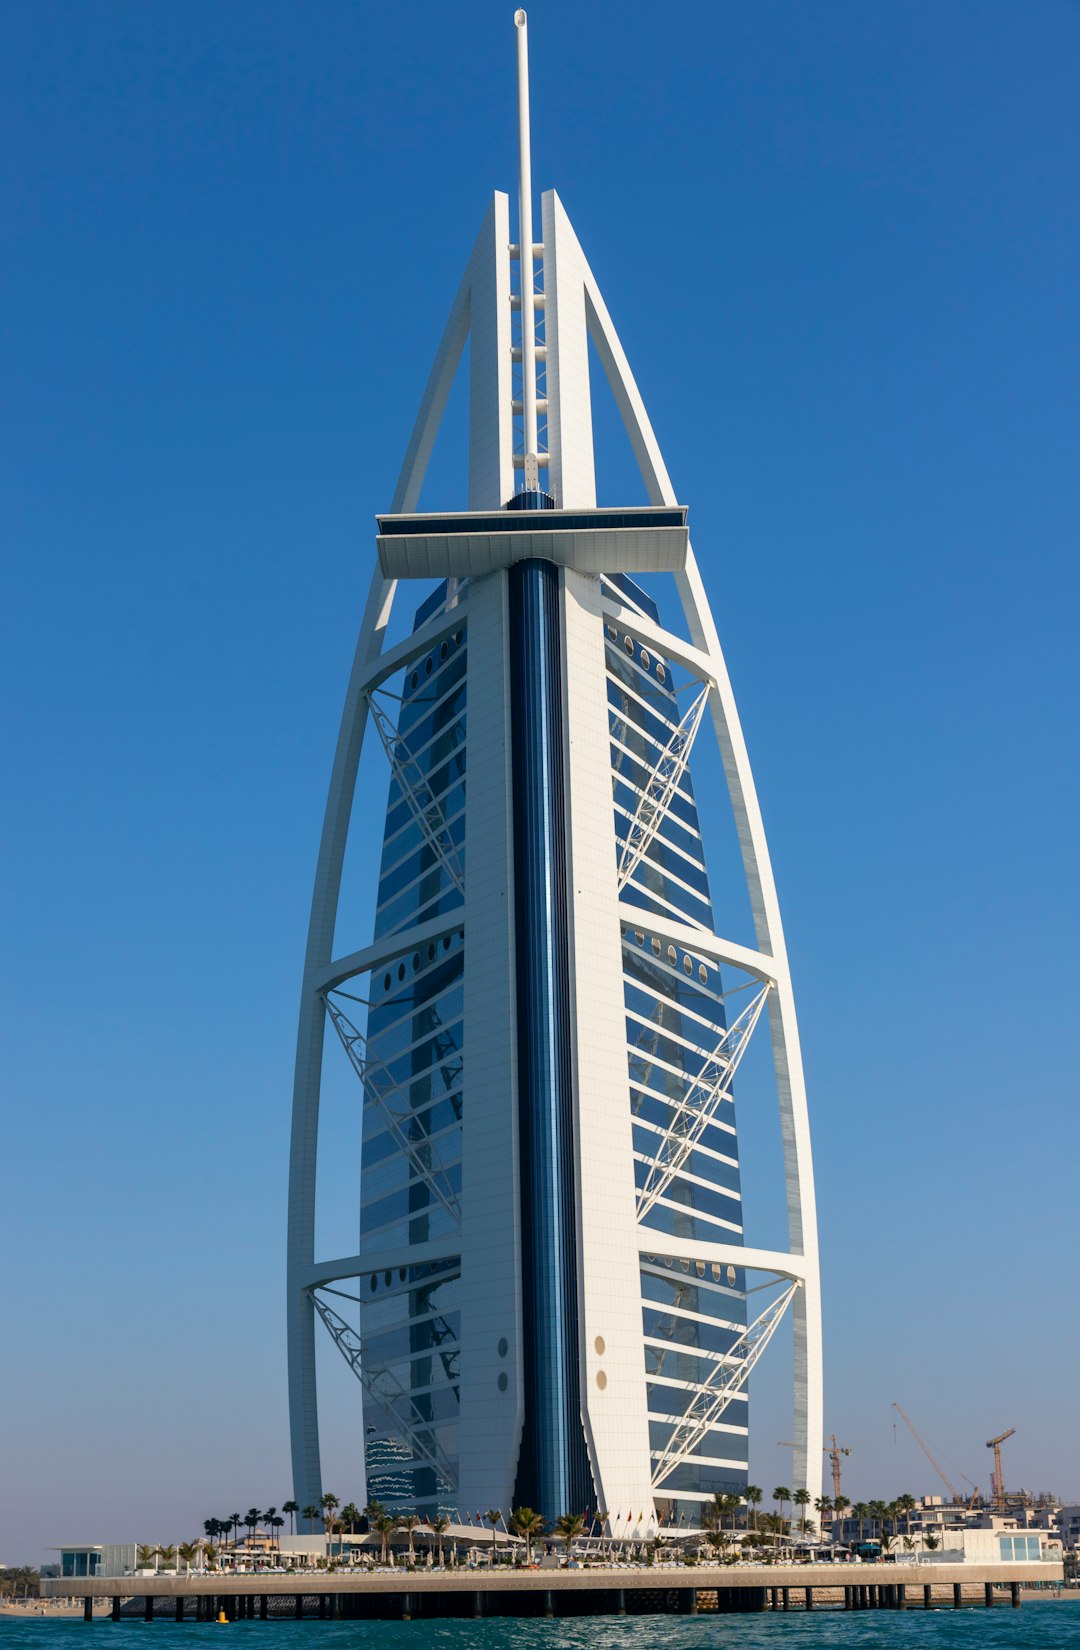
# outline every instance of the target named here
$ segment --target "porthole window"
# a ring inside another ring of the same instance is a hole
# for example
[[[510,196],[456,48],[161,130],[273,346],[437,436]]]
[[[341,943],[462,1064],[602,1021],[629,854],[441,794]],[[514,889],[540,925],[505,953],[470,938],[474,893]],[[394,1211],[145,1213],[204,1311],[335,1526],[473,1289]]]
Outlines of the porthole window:
[[[410,680],[410,687],[414,690],[418,687],[418,674],[415,670],[411,675]]]
[[[391,1285],[393,1280],[392,1271],[388,1269],[384,1274],[384,1284],[388,1287]]]
[[[660,956],[662,948],[660,940],[654,937],[651,942],[651,944],[654,955]]]
[[[402,1282],[406,1281],[407,1273],[406,1268],[399,1268],[399,1281]]]
[[[690,1268],[690,1263],[688,1259],[679,1259],[679,1266],[684,1273],[688,1273]]]
[[[658,662],[656,666],[656,674],[657,678],[662,684],[666,682],[666,672],[663,664]]]
[[[702,1260],[695,1261],[695,1270],[698,1277],[703,1278],[705,1277],[706,1269],[705,1264]]]
[[[453,639],[455,646],[460,645],[462,638],[462,632],[455,632]]]
[[[699,980],[703,985],[707,984],[708,978],[708,972],[706,966],[703,964],[699,964],[698,971]]]
[[[448,655],[448,645],[445,641],[441,644],[440,651],[440,660],[445,661]]]
[[[650,668],[651,660],[647,651],[643,648],[640,654],[640,662],[643,668],[647,670]]]
[[[508,1377],[505,1371],[499,1374],[497,1383],[499,1392],[505,1392],[509,1386]]]
[[[684,955],[683,962],[683,968],[685,973],[689,975],[692,974],[693,966],[692,959],[688,956]]]
[[[370,1288],[371,1292],[376,1292],[378,1285],[377,1275],[372,1274],[370,1278]]]
[[[398,980],[403,982],[406,972],[405,965],[402,961],[398,968]]]
[[[429,945],[427,951],[428,960],[430,961],[434,959],[436,955],[436,947],[433,941]]]
[[[727,1281],[730,1286],[734,1286],[736,1279],[736,1272],[733,1265],[728,1265],[727,1270]]]
[[[613,640],[617,640],[618,636],[617,630],[615,626],[609,625],[607,629],[608,636]]]
[[[425,676],[430,676],[433,666],[433,659],[429,656],[425,663]]]
[[[628,655],[633,656],[634,650],[634,644],[632,638],[628,635],[624,637],[624,647]]]
[[[644,934],[640,931],[635,931],[635,943],[639,946],[643,946],[644,942]]]
[[[497,1349],[499,1357],[505,1357],[508,1352],[508,1342],[506,1337],[501,1337],[498,1343]]]
[[[606,1389],[607,1383],[607,1377],[605,1371],[601,1370],[597,1372],[596,1379],[597,1387],[602,1391]]]
[[[677,952],[675,947],[673,944],[669,944],[667,948],[667,958],[670,964],[675,965],[677,961]]]
[[[413,971],[416,972],[419,970],[421,962],[420,953],[416,952],[413,956],[412,963]]]
[[[606,1344],[604,1338],[601,1336],[597,1336],[594,1343],[597,1354],[602,1356],[606,1349]]]
[[[383,986],[384,990],[389,990],[392,983],[392,978],[390,973],[387,973],[384,977]]]
[[[443,943],[443,947],[444,951],[450,949],[451,943],[451,936],[444,936]]]
[[[713,1261],[711,1268],[713,1281],[719,1283],[721,1279],[721,1268],[719,1263]]]

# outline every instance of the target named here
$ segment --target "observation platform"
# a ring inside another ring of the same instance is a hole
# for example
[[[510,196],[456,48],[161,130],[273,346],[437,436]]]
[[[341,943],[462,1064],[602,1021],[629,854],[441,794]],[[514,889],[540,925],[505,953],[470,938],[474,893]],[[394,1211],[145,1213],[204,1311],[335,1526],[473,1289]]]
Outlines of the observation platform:
[[[1064,1580],[1060,1562],[1022,1563],[916,1563],[805,1565],[592,1566],[581,1569],[475,1569],[268,1573],[41,1580],[41,1596],[83,1598],[85,1619],[214,1620],[223,1611],[229,1620],[282,1619],[419,1619],[444,1617],[533,1616],[786,1611],[795,1609],[948,1608],[1020,1604],[1020,1588]],[[111,1599],[111,1615],[94,1614],[94,1600]]]

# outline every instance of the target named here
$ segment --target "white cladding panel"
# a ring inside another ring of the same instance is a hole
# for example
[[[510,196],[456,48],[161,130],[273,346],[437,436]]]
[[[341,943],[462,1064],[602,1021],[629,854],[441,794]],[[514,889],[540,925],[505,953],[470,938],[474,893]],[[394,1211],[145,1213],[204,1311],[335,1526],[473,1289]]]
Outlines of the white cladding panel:
[[[636,1523],[641,1510],[651,1519],[652,1498],[631,1119],[627,1079],[625,1017],[604,640],[599,579],[566,571],[563,585],[572,1039],[575,1086],[581,1356],[583,1416],[599,1505],[615,1518],[619,1512]]]

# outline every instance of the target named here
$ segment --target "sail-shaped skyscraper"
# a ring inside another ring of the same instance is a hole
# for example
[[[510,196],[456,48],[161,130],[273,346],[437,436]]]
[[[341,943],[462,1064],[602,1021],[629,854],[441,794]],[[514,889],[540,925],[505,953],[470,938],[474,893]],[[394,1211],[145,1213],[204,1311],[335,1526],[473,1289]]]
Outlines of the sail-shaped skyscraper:
[[[378,519],[376,564],[341,724],[317,869],[300,1015],[290,1179],[288,1306],[294,1499],[315,1505],[321,1491],[315,1349],[320,1320],[358,1378],[369,1496],[422,1513],[531,1505],[545,1516],[600,1510],[613,1533],[646,1533],[664,1519],[694,1524],[715,1493],[746,1487],[749,1375],[788,1311],[793,1325],[794,1484],[820,1495],[822,1454],[820,1300],[810,1139],[793,994],[762,820],[724,660],[680,505],[604,299],[557,193],[543,194],[539,239],[532,219],[525,14],[517,12],[521,173],[516,243],[507,195],[493,196],[441,339],[389,512]],[[329,1260],[315,1254],[316,1162],[326,1032],[356,1072],[363,1120],[358,1252]],[[786,1180],[788,1247],[776,1251],[746,1243],[735,1110],[736,1071],[753,1038],[770,1040]],[[382,745],[389,775],[374,933],[337,933],[342,867],[364,737]],[[754,925],[753,944],[735,942],[709,885],[709,825],[694,797],[691,752],[708,730],[719,744]],[[469,510],[456,514],[417,511],[428,459],[466,342],[469,350]],[[650,503],[597,505],[590,402],[590,341],[623,416]],[[385,645],[391,603],[407,581],[435,581],[405,641]]]

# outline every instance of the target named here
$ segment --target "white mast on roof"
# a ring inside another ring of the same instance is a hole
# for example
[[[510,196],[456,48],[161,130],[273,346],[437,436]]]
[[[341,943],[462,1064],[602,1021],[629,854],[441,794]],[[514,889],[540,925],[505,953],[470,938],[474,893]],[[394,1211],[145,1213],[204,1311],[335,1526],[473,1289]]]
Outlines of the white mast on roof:
[[[520,8],[516,11],[519,151],[519,258],[521,309],[522,371],[522,399],[524,419],[525,482],[527,491],[538,488],[536,362],[531,174],[531,161],[527,13]]]

